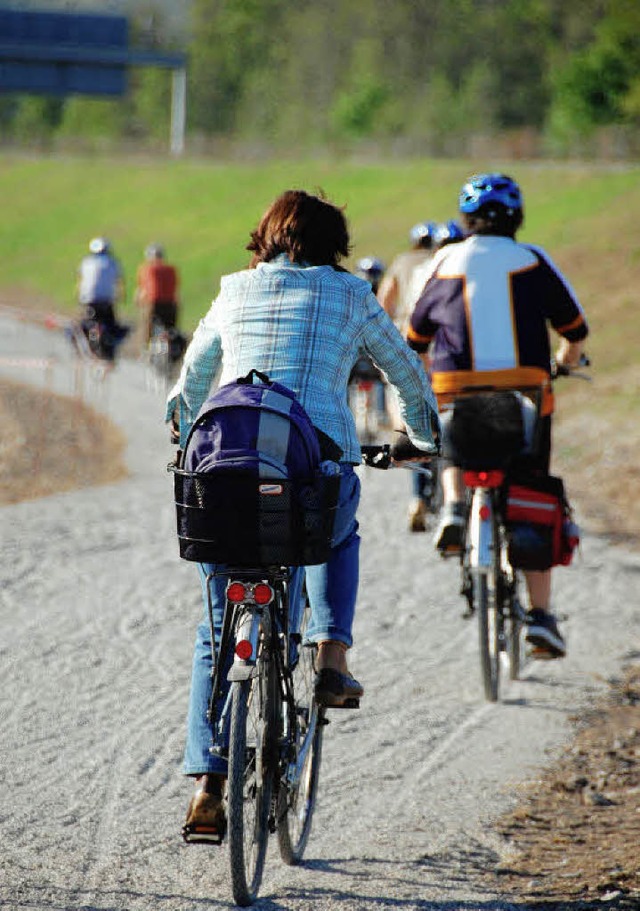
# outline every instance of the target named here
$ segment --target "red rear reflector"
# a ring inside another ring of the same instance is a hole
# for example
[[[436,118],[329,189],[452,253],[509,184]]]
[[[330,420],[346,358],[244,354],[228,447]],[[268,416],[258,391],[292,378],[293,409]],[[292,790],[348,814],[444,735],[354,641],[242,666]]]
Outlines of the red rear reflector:
[[[258,583],[255,587],[253,593],[255,603],[262,605],[270,603],[273,596],[273,590],[267,583]]]
[[[486,505],[482,505],[479,510],[479,516],[482,521],[485,521],[489,519],[491,515],[491,509]]]
[[[500,470],[493,470],[489,471],[464,471],[464,482],[467,487],[489,487],[493,488],[501,486],[504,480],[504,472]]]
[[[240,603],[244,601],[246,597],[246,590],[244,585],[239,582],[234,582],[229,585],[227,589],[227,596],[228,600],[234,603]]]
[[[241,640],[236,643],[235,650],[236,655],[242,660],[248,660],[252,655],[252,646],[250,640]]]

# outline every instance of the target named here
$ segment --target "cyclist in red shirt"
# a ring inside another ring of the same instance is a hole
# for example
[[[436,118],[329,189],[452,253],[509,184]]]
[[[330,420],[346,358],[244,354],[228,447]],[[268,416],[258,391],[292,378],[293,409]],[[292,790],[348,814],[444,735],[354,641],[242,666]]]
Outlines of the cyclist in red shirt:
[[[162,247],[157,244],[150,244],[145,251],[145,260],[140,266],[137,273],[136,302],[140,308],[143,321],[143,344],[147,345],[153,333],[154,323],[165,329],[175,329],[177,325],[178,307],[178,274],[176,268],[165,261],[165,253]]]

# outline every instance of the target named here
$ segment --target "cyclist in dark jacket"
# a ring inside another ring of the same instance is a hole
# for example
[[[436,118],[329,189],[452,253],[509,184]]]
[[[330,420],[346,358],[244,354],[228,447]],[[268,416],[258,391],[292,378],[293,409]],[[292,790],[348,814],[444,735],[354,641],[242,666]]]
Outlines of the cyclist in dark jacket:
[[[543,249],[516,241],[515,236],[523,221],[523,203],[519,186],[503,173],[472,176],[461,189],[459,204],[463,227],[469,236],[465,240],[444,247],[436,254],[428,278],[411,317],[408,342],[417,352],[431,351],[432,384],[441,406],[445,407],[463,387],[486,384],[505,387],[540,385],[544,388],[542,411],[543,444],[538,454],[537,472],[549,474],[553,401],[550,379],[551,351],[548,325],[562,337],[555,357],[556,363],[570,367],[578,363],[588,328],[583,310],[566,280]],[[565,642],[550,611],[551,570],[526,573],[531,607],[527,637],[541,657],[561,657],[566,653]],[[444,504],[435,539],[436,546],[444,552],[460,547],[464,518],[464,488],[461,469],[451,465],[442,472]]]

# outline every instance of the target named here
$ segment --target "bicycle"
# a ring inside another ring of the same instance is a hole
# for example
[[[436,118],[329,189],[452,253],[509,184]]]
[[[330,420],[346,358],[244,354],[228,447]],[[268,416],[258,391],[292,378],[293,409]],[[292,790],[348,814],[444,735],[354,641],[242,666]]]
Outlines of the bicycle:
[[[363,445],[372,445],[377,438],[383,418],[384,384],[382,375],[368,357],[363,356],[358,359],[351,373],[349,381],[349,403],[354,417],[358,439]]]
[[[225,562],[225,568],[210,574],[207,583],[217,576],[226,576],[225,606],[220,641],[215,651],[208,718],[217,744],[228,742],[228,746],[211,748],[229,758],[226,790],[229,855],[232,891],[235,902],[242,907],[255,902],[262,878],[269,835],[276,833],[282,860],[291,866],[301,863],[311,829],[318,788],[326,710],[314,701],[315,646],[304,642],[311,609],[303,587],[300,603],[291,604],[292,566],[326,562],[330,548],[334,512],[338,497],[339,478],[328,476],[314,479],[314,484],[286,480],[250,482],[246,478],[226,479],[221,489],[219,479],[206,474],[190,473],[170,464],[174,476],[181,553],[189,548],[213,546],[216,553],[202,551],[206,562]],[[282,537],[261,544],[262,557],[250,552],[242,535],[234,542],[233,524],[225,529],[225,542],[206,538],[207,513],[225,502],[238,500],[242,488],[251,483],[270,489],[264,495]],[[183,830],[185,841],[222,843],[220,836],[193,835]],[[213,643],[214,629],[211,589],[208,583],[208,610]],[[295,502],[299,503],[299,513],[283,532]],[[231,685],[219,710],[225,676]],[[281,503],[274,494],[276,485],[280,489]]]
[[[460,452],[466,496],[463,541],[459,556],[461,567],[461,593],[468,601],[467,617],[477,616],[481,674],[485,698],[492,703],[498,701],[501,657],[506,657],[510,680],[516,680],[520,677],[524,656],[522,632],[528,620],[518,594],[522,573],[512,565],[510,557],[511,538],[506,516],[508,472],[522,455],[522,444],[517,434],[494,437],[488,454],[473,450]],[[535,408],[530,446],[533,453],[537,449],[543,393],[542,385],[507,389],[487,386],[467,390],[481,410],[484,402],[477,396],[504,397],[505,405],[521,412],[523,407]],[[560,376],[590,379],[578,370],[553,364],[551,380]],[[588,366],[590,362],[585,356],[579,366]],[[454,407],[465,398],[454,401]]]
[[[181,362],[186,346],[186,340],[180,331],[173,327],[167,327],[158,320],[153,320],[150,337],[144,353],[144,359],[147,369],[147,384],[149,388],[166,393],[179,372]]]
[[[522,452],[522,434],[518,432],[499,437],[492,431],[490,435],[490,452],[483,453],[474,447],[459,453],[466,491],[464,527],[462,548],[452,553],[461,561],[461,594],[467,599],[468,607],[465,617],[477,616],[479,641],[481,676],[485,698],[492,703],[498,701],[501,657],[505,655],[510,679],[514,680],[520,677],[524,656],[522,632],[527,621],[518,593],[522,575],[510,562],[510,538],[505,514],[508,471]],[[540,385],[510,389],[488,386],[470,388],[452,404],[473,399],[481,414],[486,401],[479,396],[506,397],[505,404],[520,414],[524,406],[536,409],[532,430],[531,450],[536,450],[543,391]],[[393,465],[388,444],[381,446],[362,446],[364,464],[385,469]],[[576,369],[558,368],[554,366],[552,379],[562,376],[590,379]],[[585,357],[579,366],[589,366],[589,360]],[[411,463],[401,463],[401,467],[411,467]],[[523,406],[523,399],[532,404]]]

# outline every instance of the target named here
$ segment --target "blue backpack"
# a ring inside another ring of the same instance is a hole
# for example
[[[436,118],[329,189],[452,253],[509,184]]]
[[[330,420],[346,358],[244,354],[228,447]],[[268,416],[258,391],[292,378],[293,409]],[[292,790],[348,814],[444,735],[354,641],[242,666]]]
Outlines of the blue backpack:
[[[323,462],[318,432],[291,390],[253,369],[247,376],[218,388],[203,404],[186,440],[180,469],[175,470],[176,503],[181,557],[188,560],[237,566],[304,565],[324,562],[328,559],[340,478],[336,471],[327,473],[327,462]]]

